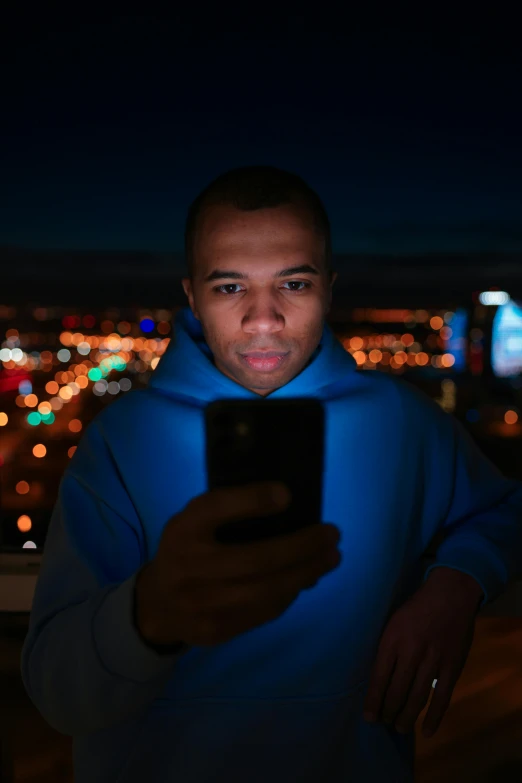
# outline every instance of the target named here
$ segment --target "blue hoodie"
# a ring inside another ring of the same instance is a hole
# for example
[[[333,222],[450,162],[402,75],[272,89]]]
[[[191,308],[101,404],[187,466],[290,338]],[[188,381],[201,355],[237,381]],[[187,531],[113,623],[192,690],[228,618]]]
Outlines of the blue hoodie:
[[[390,614],[419,587],[428,572],[421,557],[436,534],[446,534],[431,568],[444,564],[475,577],[484,592],[483,604],[499,596],[522,571],[522,484],[507,478],[482,454],[457,420],[405,380],[379,372],[361,371],[325,322],[321,342],[306,369],[266,399],[314,396],[324,403],[326,425],[323,518],[341,529],[342,564],[311,589],[303,591],[282,616],[219,645],[185,647],[177,654],[160,655],[143,642],[132,620],[136,573],[155,555],[164,525],[196,495],[208,491],[205,463],[204,407],[216,398],[261,399],[217,370],[199,324],[187,306],[176,314],[173,338],[145,389],[130,391],[93,418],[62,478],[46,541],[20,665],[27,693],[48,724],[72,738],[75,783],[210,783],[275,783],[406,783],[413,780],[414,734],[400,735],[390,725],[365,723],[361,713],[379,640]]]

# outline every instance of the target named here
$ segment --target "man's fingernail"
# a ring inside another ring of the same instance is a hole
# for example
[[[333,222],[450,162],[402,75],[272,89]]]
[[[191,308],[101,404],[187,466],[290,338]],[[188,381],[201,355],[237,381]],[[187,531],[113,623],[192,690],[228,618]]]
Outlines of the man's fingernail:
[[[374,713],[368,712],[364,712],[363,715],[365,721],[370,722],[375,722],[376,720],[376,716]]]

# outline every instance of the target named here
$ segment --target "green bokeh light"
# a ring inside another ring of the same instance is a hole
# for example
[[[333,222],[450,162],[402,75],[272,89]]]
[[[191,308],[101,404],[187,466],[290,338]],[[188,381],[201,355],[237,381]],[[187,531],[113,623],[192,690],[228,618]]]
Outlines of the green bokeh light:
[[[40,413],[33,411],[27,416],[27,420],[30,425],[35,426],[39,425],[42,421],[42,417]]]
[[[55,416],[53,412],[50,412],[49,414],[42,416],[42,420],[44,424],[50,425],[54,423],[55,419]]]
[[[126,368],[126,364],[124,360],[120,357],[116,355],[113,359],[113,367],[118,371],[122,371]]]
[[[101,379],[102,375],[101,369],[97,368],[91,368],[88,372],[88,376],[90,380],[95,381],[95,382]]]

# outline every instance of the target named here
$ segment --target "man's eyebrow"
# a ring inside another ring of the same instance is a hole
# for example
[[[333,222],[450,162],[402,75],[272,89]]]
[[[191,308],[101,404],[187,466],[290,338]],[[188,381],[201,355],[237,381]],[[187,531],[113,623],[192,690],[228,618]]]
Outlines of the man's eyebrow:
[[[203,279],[205,283],[211,282],[222,279],[249,280],[248,275],[232,270],[215,269]],[[295,275],[296,274],[310,274],[319,275],[319,271],[314,267],[307,264],[283,269],[275,273],[273,277],[278,278]]]

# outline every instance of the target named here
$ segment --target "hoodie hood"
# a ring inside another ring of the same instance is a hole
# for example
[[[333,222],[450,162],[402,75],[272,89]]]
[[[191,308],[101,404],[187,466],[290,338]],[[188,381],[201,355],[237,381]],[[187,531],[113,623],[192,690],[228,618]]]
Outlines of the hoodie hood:
[[[199,400],[204,405],[222,397],[260,399],[259,395],[224,375],[213,363],[212,352],[207,343],[199,320],[194,315],[188,306],[178,311],[175,318],[172,339],[151,377],[148,387],[167,394]],[[313,354],[310,363],[302,371],[283,386],[270,393],[266,398],[274,399],[291,397],[312,396],[327,400],[336,391],[339,384],[343,385],[351,374],[357,371],[357,363],[343,347],[325,321],[320,342]]]

